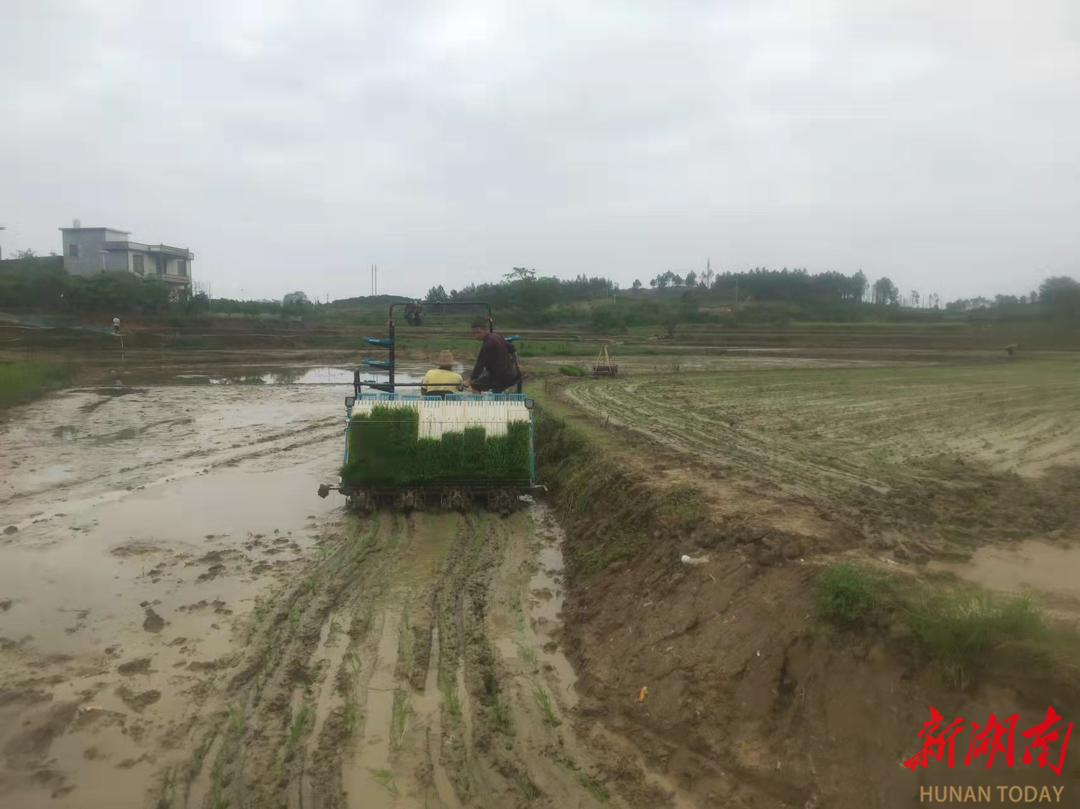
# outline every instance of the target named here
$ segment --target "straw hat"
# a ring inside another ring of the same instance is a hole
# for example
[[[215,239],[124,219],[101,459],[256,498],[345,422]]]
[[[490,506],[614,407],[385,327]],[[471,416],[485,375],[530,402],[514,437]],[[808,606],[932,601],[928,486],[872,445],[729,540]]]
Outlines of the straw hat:
[[[451,366],[455,365],[452,353],[448,350],[443,350],[438,354],[437,361],[438,366]]]

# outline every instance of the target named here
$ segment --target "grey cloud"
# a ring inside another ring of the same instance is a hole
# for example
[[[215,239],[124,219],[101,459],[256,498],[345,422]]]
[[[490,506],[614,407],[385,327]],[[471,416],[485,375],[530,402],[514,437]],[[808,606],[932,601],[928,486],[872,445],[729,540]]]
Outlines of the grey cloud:
[[[214,283],[215,292],[277,296],[298,286],[334,297],[365,293],[369,263],[379,262],[397,291],[419,293],[432,284],[493,278],[522,261],[552,275],[609,274],[621,282],[703,263],[733,269],[762,264],[887,274],[903,287],[954,295],[1029,291],[1047,273],[1080,273],[1080,137],[1080,13],[1070,0],[979,4],[977,18],[962,4],[822,2],[651,3],[341,2],[83,2],[17,0],[0,8],[0,25],[13,35],[0,55],[0,95],[14,125],[0,129],[0,220],[5,248],[56,249],[57,233],[71,218],[133,230],[141,238],[180,242],[197,251],[196,278]]]

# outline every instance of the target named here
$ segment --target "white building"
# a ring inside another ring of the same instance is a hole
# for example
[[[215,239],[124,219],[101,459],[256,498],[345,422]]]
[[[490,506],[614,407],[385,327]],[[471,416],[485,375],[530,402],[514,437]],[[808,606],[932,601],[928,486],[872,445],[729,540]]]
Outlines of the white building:
[[[77,221],[72,228],[60,228],[63,235],[63,254],[64,268],[68,273],[78,275],[91,275],[113,270],[129,271],[141,276],[158,278],[168,285],[173,296],[177,297],[191,290],[191,262],[195,255],[188,249],[161,244],[153,245],[130,241],[130,232],[107,228],[82,228]]]

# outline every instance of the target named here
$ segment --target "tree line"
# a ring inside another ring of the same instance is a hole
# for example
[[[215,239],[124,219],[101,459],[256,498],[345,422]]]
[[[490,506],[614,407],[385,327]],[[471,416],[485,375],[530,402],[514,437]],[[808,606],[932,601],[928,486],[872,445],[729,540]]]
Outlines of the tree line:
[[[4,261],[0,272],[0,306],[16,309],[33,309],[54,312],[158,312],[170,306],[169,290],[165,283],[155,278],[144,278],[125,271],[107,272],[84,277],[69,274],[64,270],[61,258],[25,256],[18,260]]]
[[[515,267],[498,283],[474,283],[447,292],[442,285],[430,288],[424,300],[431,305],[442,302],[486,301],[499,311],[500,319],[513,321],[528,325],[543,325],[551,323],[580,321],[583,313],[572,305],[585,301],[611,299],[618,289],[618,283],[600,276],[588,277],[584,273],[566,281],[552,276],[537,276],[536,271],[523,267]]]
[[[806,269],[772,270],[761,267],[745,272],[663,272],[651,279],[648,286],[665,294],[647,295],[640,280],[633,282],[631,294],[620,294],[619,284],[606,277],[581,274],[568,280],[539,275],[535,269],[515,266],[497,283],[470,284],[448,292],[442,284],[429,289],[426,302],[486,300],[499,310],[499,319],[529,325],[590,322],[603,329],[662,324],[678,317],[690,319],[708,316],[706,309],[734,301],[740,312],[746,304],[758,303],[801,319],[855,318],[867,305],[894,307],[898,316],[905,307],[937,309],[951,316],[988,317],[1037,316],[1080,320],[1080,283],[1063,275],[1045,280],[1038,290],[1019,296],[976,297],[947,302],[943,308],[938,294],[902,293],[887,276],[871,283],[861,270],[849,275],[838,272],[809,273]],[[171,313],[196,315],[211,312],[332,316],[336,306],[315,306],[302,291],[288,294],[282,301],[212,299],[197,287],[181,301],[170,300],[168,287],[160,279],[119,271],[85,277],[66,274],[61,257],[25,257],[0,262],[0,307],[62,312]],[[376,299],[360,298],[351,300],[369,302]],[[709,293],[704,302],[698,294]]]
[[[758,267],[750,271],[717,273],[710,268],[701,273],[690,271],[684,276],[669,270],[659,274],[649,281],[649,286],[654,289],[683,288],[689,290],[697,289],[718,293],[733,300],[788,301],[796,303],[809,302],[843,302],[858,303],[869,302],[886,305],[899,305],[900,291],[889,278],[884,277],[871,284],[861,269],[850,275],[832,271],[811,274],[806,268],[774,270]],[[643,289],[643,284],[637,279],[631,289],[638,290]]]

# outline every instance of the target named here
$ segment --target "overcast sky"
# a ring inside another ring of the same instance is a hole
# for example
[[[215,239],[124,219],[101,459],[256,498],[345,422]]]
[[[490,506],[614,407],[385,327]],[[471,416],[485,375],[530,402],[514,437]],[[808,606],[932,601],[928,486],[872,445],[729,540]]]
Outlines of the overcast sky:
[[[369,293],[369,264],[380,264],[380,291],[413,294],[497,277],[516,264],[554,275],[603,274],[625,285],[667,269],[744,269],[759,265],[888,275],[903,289],[953,296],[1028,292],[1050,273],[1080,276],[1080,3],[1075,0],[844,0],[693,2],[686,0],[454,0],[189,0],[169,3],[132,0],[3,0],[0,4],[0,225],[0,246],[60,252],[60,226],[108,226],[132,231],[132,239],[190,247],[196,281],[211,283],[217,296],[276,297],[295,289],[333,298]]]

